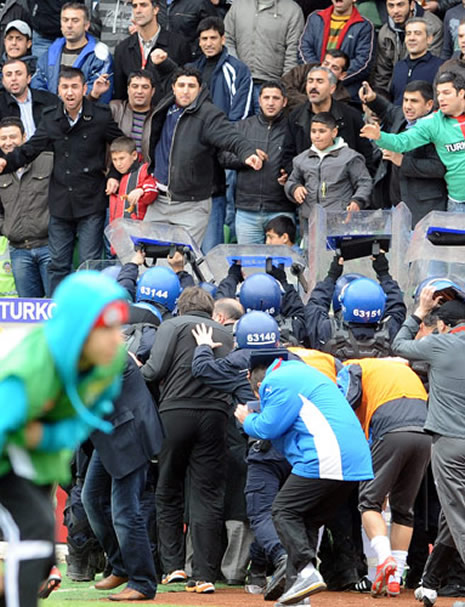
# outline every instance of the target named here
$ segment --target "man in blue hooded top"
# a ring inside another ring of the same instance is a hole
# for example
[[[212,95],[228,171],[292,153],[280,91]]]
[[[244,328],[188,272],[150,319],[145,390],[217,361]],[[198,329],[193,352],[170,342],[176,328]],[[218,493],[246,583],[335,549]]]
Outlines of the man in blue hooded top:
[[[54,519],[49,487],[56,482],[62,483],[68,480],[70,460],[74,449],[94,430],[111,431],[111,424],[100,419],[113,410],[112,400],[119,394],[122,373],[126,358],[120,331],[122,323],[127,322],[128,310],[124,290],[113,281],[95,272],[80,272],[67,277],[56,290],[54,316],[42,326],[32,329],[1,361],[0,379],[0,527],[9,545],[5,566],[5,592],[6,604],[28,607],[36,604],[39,585],[47,576],[53,561]]]
[[[274,500],[272,510],[273,521],[281,541],[288,555],[286,578],[286,591],[279,599],[279,605],[300,604],[306,597],[326,589],[326,584],[315,567],[318,529],[332,518],[354,487],[356,481],[373,479],[370,451],[359,422],[349,404],[332,380],[316,369],[302,362],[278,358],[276,352],[258,352],[251,355],[249,381],[254,394],[260,401],[260,413],[254,413],[245,405],[238,405],[235,414],[249,436],[261,439],[271,439],[273,446],[283,453],[293,469]]]

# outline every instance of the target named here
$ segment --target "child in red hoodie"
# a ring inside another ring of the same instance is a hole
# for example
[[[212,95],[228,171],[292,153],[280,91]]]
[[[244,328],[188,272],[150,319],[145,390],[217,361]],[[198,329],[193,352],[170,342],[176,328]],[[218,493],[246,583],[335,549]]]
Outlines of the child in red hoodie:
[[[155,179],[147,173],[148,163],[140,163],[134,140],[126,136],[122,136],[115,139],[111,144],[110,149],[112,164],[121,175],[118,193],[110,195],[110,222],[122,217],[130,219],[143,220],[148,206],[154,202],[158,195],[157,185]]]

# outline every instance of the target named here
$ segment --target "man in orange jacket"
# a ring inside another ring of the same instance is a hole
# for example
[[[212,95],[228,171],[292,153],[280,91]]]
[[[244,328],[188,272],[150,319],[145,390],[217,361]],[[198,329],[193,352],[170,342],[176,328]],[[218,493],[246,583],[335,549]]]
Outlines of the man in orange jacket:
[[[344,363],[345,368],[338,376],[338,381],[355,411],[371,445],[374,479],[360,483],[359,508],[362,514],[362,524],[379,561],[371,592],[374,597],[382,595],[397,596],[400,592],[400,584],[413,531],[413,505],[430,458],[431,448],[431,437],[422,431],[426,416],[427,394],[420,379],[404,360],[398,359],[367,359],[349,360]],[[382,516],[383,505],[388,494],[391,508],[391,535],[389,539],[385,522]]]

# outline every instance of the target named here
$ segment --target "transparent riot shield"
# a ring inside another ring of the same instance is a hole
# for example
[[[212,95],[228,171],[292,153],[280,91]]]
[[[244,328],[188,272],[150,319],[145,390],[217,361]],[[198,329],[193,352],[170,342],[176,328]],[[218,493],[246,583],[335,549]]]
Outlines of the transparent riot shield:
[[[206,256],[205,260],[213,275],[214,282],[218,284],[227,274],[230,266],[236,262],[240,262],[245,276],[258,272],[264,272],[273,265],[277,267],[281,266],[286,272],[288,283],[300,286],[300,290],[306,291],[307,287],[305,260],[300,253],[285,245],[275,245],[253,244],[243,245],[221,244],[210,250]]]
[[[409,296],[407,305],[413,306],[413,294],[417,285],[424,280],[430,277],[448,277],[461,285],[465,284],[465,214],[459,213],[432,211],[419,222],[414,229],[406,257],[409,265],[407,292]]]
[[[308,247],[309,285],[310,292],[317,282],[324,279],[335,253],[344,257],[344,273],[355,272],[375,279],[371,257],[382,250],[386,252],[390,266],[390,272],[403,289],[407,284],[408,265],[405,260],[410,236],[411,215],[406,205],[401,203],[393,210],[382,210],[351,212],[327,211],[319,204],[313,208],[309,218]]]
[[[119,218],[105,228],[105,234],[119,259],[122,264],[129,262],[137,248],[144,250],[148,265],[154,264],[168,266],[167,257],[172,255],[177,251],[182,252],[187,262],[186,269],[194,274],[198,281],[211,281],[213,277],[207,263],[203,260],[200,248],[187,230],[181,227],[157,222],[148,222]]]

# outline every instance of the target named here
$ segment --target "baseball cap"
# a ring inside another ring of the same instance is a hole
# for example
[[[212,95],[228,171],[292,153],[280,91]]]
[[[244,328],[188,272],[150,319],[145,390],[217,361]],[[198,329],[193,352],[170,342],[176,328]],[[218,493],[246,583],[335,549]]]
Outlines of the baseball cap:
[[[14,29],[31,39],[32,37],[32,32],[30,26],[24,21],[17,19],[9,22],[5,29],[5,36],[10,30]]]
[[[461,321],[465,321],[465,303],[461,300],[455,299],[444,302],[440,307],[435,309],[434,312],[440,320],[441,320],[446,324],[450,324],[454,325]]]

